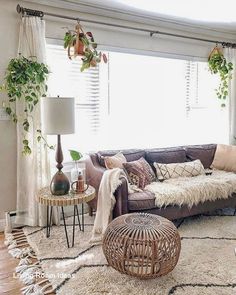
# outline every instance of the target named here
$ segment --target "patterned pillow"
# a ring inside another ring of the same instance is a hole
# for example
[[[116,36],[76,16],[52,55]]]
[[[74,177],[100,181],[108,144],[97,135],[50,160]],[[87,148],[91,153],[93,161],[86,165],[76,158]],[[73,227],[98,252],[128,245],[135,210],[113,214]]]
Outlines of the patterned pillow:
[[[123,163],[127,162],[126,158],[125,157],[122,153],[123,152],[120,152],[115,155],[113,156],[105,156],[104,159],[105,167],[108,169],[119,168],[123,168]]]
[[[144,158],[140,158],[140,159],[135,161],[124,163],[123,166],[125,169],[127,173],[130,183],[135,185],[142,189],[147,185],[156,180],[155,173],[154,173],[151,167],[148,163]]]
[[[200,160],[199,159],[194,161],[181,163],[176,163],[166,164],[154,163],[154,166],[156,169],[157,178],[160,180],[165,180],[171,178],[185,177],[189,177],[196,176],[201,174],[205,174],[205,171],[203,166]]]

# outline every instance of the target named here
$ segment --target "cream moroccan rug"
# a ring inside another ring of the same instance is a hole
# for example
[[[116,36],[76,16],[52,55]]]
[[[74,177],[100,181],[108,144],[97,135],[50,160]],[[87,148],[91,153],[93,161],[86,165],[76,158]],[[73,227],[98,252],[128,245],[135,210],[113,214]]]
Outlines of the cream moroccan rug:
[[[112,295],[168,295],[172,294],[177,295],[197,295],[201,294],[208,295],[231,295],[236,294],[236,257],[234,251],[236,244],[236,216],[213,216],[202,216],[187,218],[177,224],[181,237],[182,248],[179,261],[175,269],[166,276],[149,280],[140,280],[120,273],[108,266],[105,258],[102,252],[101,246],[90,246],[89,241],[94,218],[86,216],[86,224],[84,233],[76,229],[75,244],[74,248],[67,249],[63,226],[57,227],[53,227],[50,238],[45,238],[45,230],[26,227],[24,231],[27,237],[29,243],[34,250],[41,264],[44,271],[58,294],[68,295],[97,295],[101,294]],[[69,237],[72,238],[72,226],[69,226]]]

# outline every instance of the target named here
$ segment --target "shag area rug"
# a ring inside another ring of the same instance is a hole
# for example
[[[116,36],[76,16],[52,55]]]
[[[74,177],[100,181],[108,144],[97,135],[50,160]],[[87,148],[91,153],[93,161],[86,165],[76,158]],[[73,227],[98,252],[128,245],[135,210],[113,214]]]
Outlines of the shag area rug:
[[[109,266],[103,254],[101,246],[91,246],[89,243],[94,218],[86,216],[85,232],[80,232],[78,227],[76,230],[75,237],[75,247],[68,249],[67,247],[64,230],[63,226],[53,226],[50,238],[45,238],[45,229],[25,227],[24,232],[30,245],[34,250],[46,275],[54,287],[57,294],[69,295],[98,295],[102,294],[111,295],[168,295],[172,294],[177,295],[231,295],[236,294],[236,258],[234,250],[236,246],[236,217],[233,210],[232,211],[222,215],[200,216],[188,218],[180,221],[176,224],[180,233],[182,247],[178,264],[172,272],[165,276],[149,280],[140,280],[120,273]],[[69,237],[72,238],[72,220],[68,220],[69,226]]]

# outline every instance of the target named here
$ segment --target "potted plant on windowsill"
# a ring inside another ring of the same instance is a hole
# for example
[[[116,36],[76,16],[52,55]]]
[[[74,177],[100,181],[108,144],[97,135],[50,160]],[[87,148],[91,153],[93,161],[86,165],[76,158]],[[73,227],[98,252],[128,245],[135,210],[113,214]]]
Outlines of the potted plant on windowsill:
[[[225,108],[225,101],[228,95],[228,92],[229,82],[232,78],[233,63],[227,61],[222,51],[222,49],[217,46],[215,46],[213,50],[211,52],[208,58],[208,62],[209,70],[210,70],[212,74],[218,74],[220,78],[220,84],[218,88],[216,89],[216,93],[217,97],[221,100],[221,106]]]
[[[64,40],[64,48],[67,49],[69,59],[70,58],[80,56],[82,61],[82,65],[81,70],[82,71],[91,67],[96,67],[98,63],[99,63],[103,60],[106,64],[107,58],[105,54],[97,51],[97,44],[94,39],[93,34],[90,32],[84,32],[83,29],[80,24],[76,24],[75,30],[69,30],[65,33]]]
[[[32,118],[34,115],[35,108],[42,96],[46,96],[47,87],[46,82],[49,72],[47,65],[43,63],[38,63],[35,57],[26,58],[19,54],[19,57],[11,59],[7,67],[4,79],[4,84],[0,88],[0,90],[6,92],[8,98],[3,103],[3,107],[14,123],[22,124],[23,128],[23,148],[22,153],[26,155],[31,154],[32,150],[28,138],[28,133],[31,127]],[[48,145],[40,130],[40,126],[36,126],[37,130],[37,141],[43,140],[50,149],[54,148]],[[16,105],[17,101],[21,101],[23,105],[22,111],[16,112]]]

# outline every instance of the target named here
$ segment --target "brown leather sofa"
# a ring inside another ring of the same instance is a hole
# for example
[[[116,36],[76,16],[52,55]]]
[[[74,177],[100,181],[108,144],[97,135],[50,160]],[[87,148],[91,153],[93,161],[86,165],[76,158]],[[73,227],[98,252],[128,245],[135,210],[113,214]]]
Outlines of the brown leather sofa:
[[[236,194],[234,194],[227,199],[221,199],[214,201],[208,201],[192,207],[191,209],[186,206],[169,206],[161,208],[156,207],[154,194],[147,191],[128,194],[127,182],[123,179],[121,184],[115,192],[116,204],[112,214],[115,217],[131,212],[147,212],[160,215],[171,220],[207,212],[222,208],[231,207],[236,208]],[[177,163],[200,159],[205,168],[210,168],[213,160],[216,148],[216,144],[209,144],[207,145],[202,145],[184,146],[168,148],[148,149],[143,150],[139,149],[122,150],[128,162],[131,161],[137,160],[142,157],[144,157],[154,169],[153,162],[164,163]],[[87,182],[91,185],[95,187],[97,193],[99,188],[100,182],[103,174],[106,169],[104,163],[103,156],[112,156],[121,150],[108,150],[106,151],[98,151],[100,152],[90,154],[86,161],[86,172]],[[97,198],[96,194],[96,198],[89,203],[89,205],[92,210],[96,210]]]

